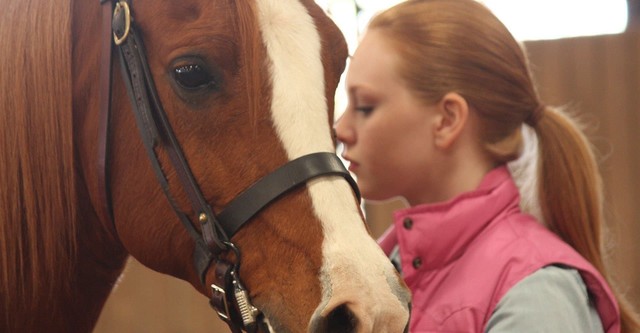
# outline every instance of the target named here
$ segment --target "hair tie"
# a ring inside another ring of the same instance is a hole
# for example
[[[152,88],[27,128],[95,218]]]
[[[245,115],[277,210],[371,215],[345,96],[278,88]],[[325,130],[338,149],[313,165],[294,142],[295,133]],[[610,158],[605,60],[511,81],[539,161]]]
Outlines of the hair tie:
[[[532,127],[535,127],[543,116],[546,109],[546,105],[541,104],[535,109],[534,109],[524,121],[524,123],[525,123]]]

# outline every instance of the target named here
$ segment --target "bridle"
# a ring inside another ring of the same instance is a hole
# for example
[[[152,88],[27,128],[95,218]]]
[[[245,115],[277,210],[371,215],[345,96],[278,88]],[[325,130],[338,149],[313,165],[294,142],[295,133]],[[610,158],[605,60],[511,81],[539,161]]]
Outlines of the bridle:
[[[262,313],[251,304],[248,291],[244,288],[239,277],[241,257],[240,251],[231,241],[231,237],[260,211],[286,193],[305,184],[312,179],[323,176],[340,176],[346,179],[359,199],[360,195],[356,184],[335,154],[326,152],[314,153],[291,161],[259,180],[229,203],[221,212],[215,214],[200,190],[171,127],[156,90],[146,57],[141,37],[131,12],[131,0],[100,0],[102,7],[102,54],[100,74],[100,120],[98,134],[98,181],[101,206],[98,208],[103,219],[111,222],[114,229],[108,174],[109,142],[108,138],[110,112],[112,56],[114,52],[118,55],[122,73],[141,138],[157,178],[165,195],[179,219],[195,242],[194,255],[194,264],[202,283],[206,283],[206,275],[212,266],[215,271],[215,278],[211,286],[213,296],[209,302],[234,333],[243,331],[249,332],[268,331]],[[186,193],[194,213],[189,214],[179,208],[170,190],[163,167],[173,169],[177,175],[182,190]],[[158,152],[164,152],[169,158],[169,165],[161,165]],[[222,259],[220,255],[233,252],[233,262]]]

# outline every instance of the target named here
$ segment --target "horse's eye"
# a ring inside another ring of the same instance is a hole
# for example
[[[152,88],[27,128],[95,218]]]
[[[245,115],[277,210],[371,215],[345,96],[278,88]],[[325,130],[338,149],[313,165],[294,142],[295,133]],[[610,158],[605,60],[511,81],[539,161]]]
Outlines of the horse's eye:
[[[188,64],[186,65],[181,65],[175,68],[174,69],[174,76],[177,83],[183,88],[189,90],[195,90],[208,87],[215,84],[215,80],[209,72],[201,66],[197,64]]]

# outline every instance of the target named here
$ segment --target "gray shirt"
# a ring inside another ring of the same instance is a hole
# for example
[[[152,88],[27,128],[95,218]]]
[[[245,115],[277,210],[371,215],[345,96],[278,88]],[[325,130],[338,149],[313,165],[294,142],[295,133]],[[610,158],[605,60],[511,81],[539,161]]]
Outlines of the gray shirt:
[[[486,333],[516,332],[521,333],[598,333],[603,332],[602,323],[593,303],[590,299],[585,285],[579,273],[573,269],[554,266],[546,266],[527,277],[511,288],[500,301],[489,320],[486,329]]]

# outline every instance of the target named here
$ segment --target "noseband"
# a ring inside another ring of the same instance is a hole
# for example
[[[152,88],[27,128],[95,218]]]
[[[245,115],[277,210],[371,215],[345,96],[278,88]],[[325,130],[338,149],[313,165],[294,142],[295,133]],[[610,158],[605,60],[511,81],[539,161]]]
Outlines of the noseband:
[[[100,121],[98,133],[98,152],[100,215],[107,221],[113,221],[108,175],[109,131],[112,55],[115,50],[118,55],[122,73],[141,138],[157,178],[165,195],[179,219],[195,242],[194,255],[194,265],[203,284],[210,268],[215,269],[215,280],[211,286],[213,295],[210,302],[218,314],[229,326],[234,333],[244,330],[248,332],[267,331],[263,315],[250,302],[248,292],[239,279],[241,256],[239,250],[230,240],[239,229],[260,211],[286,193],[305,184],[312,179],[323,176],[340,176],[346,179],[359,199],[360,195],[356,184],[335,154],[323,152],[307,155],[291,161],[259,180],[233,200],[220,213],[215,214],[200,190],[171,127],[156,90],[146,57],[142,41],[130,10],[132,0],[100,0],[102,7],[102,54],[100,74]],[[189,199],[193,213],[189,214],[180,210],[170,190],[166,176],[158,157],[160,151],[169,156],[170,165],[163,165],[173,169],[178,177],[180,186]],[[221,259],[221,255],[230,252],[235,253],[233,262]]]

